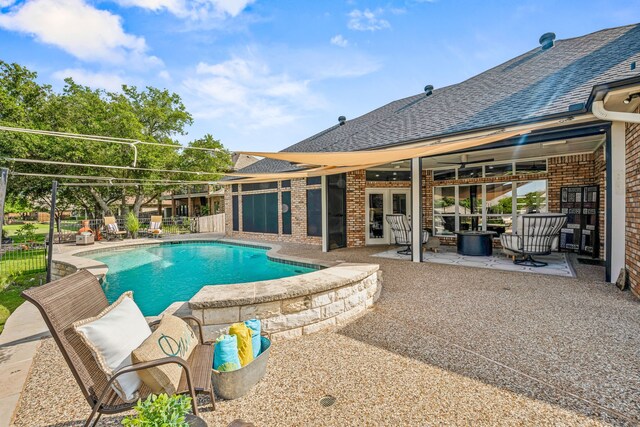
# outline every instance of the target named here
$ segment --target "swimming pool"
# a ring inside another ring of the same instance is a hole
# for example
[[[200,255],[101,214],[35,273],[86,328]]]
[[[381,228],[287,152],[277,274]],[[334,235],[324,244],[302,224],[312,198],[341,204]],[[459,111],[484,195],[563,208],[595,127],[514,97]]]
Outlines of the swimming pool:
[[[187,301],[197,293],[203,286],[251,282],[274,279],[312,272],[317,269],[272,261],[267,258],[267,250],[216,242],[191,242],[176,244],[163,244],[111,252],[82,255],[86,257],[102,262],[109,267],[103,286],[109,302],[116,300],[124,291],[133,290],[134,298],[144,315],[151,316],[159,314],[172,303],[178,301]]]

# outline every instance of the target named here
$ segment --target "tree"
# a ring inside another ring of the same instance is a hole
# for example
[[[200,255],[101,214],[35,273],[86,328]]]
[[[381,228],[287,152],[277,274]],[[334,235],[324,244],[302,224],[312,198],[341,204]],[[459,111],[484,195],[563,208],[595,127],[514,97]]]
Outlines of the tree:
[[[68,78],[61,93],[55,93],[50,86],[37,84],[37,74],[17,64],[10,64],[0,61],[0,123],[4,125],[94,135],[99,135],[181,146],[175,138],[186,133],[185,127],[194,122],[178,94],[148,86],[143,89],[124,85],[121,93],[109,92],[80,85]],[[156,169],[185,169],[217,173],[231,167],[230,153],[210,135],[194,141],[188,145],[217,149],[215,153],[196,150],[180,150],[168,147],[97,142],[5,132],[0,132],[0,157],[34,158],[85,164],[101,164]],[[60,187],[58,202],[60,206],[79,205],[90,211],[111,212],[117,200],[125,213],[130,209],[135,215],[139,214],[141,206],[177,186],[160,183],[146,183],[135,186],[116,186]],[[75,166],[40,165],[10,164],[12,170],[35,172],[43,174],[88,175],[141,182],[145,180],[214,180],[218,175],[173,174],[127,169],[110,169]],[[9,193],[45,203],[50,192],[51,178],[20,177],[13,175],[9,182]]]

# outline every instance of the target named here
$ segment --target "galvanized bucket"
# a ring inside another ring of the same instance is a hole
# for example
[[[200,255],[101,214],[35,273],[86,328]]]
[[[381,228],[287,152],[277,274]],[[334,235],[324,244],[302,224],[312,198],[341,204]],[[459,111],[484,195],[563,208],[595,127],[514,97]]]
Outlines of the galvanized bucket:
[[[256,384],[263,378],[266,372],[270,349],[271,342],[269,338],[265,336],[261,336],[261,352],[257,358],[247,365],[235,371],[223,372],[212,369],[212,381],[216,396],[228,400],[236,399],[245,395]]]

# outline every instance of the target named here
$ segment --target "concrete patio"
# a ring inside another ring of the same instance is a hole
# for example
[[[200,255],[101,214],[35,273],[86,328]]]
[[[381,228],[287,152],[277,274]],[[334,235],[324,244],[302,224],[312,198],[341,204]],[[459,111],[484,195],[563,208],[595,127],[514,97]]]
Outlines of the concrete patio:
[[[578,278],[570,278],[430,263],[411,263],[406,261],[370,257],[385,248],[347,249],[323,254],[317,247],[285,244],[281,252],[309,258],[379,263],[383,272],[383,291],[374,308],[340,330],[274,343],[267,377],[242,399],[220,402],[217,411],[203,413],[211,425],[224,425],[239,417],[260,426],[327,425],[635,425],[640,421],[640,302],[631,295],[601,281],[603,274],[601,267],[574,265]],[[51,339],[43,340],[24,388],[15,420],[15,426],[54,426],[81,425],[90,410]],[[337,398],[335,405],[323,408],[318,400],[327,394]],[[103,417],[100,425],[119,425],[120,417]]]

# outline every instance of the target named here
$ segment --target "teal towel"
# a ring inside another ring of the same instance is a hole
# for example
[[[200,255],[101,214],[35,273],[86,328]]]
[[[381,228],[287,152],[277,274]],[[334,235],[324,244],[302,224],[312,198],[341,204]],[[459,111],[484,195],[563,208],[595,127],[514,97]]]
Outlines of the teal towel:
[[[233,371],[241,368],[240,359],[239,361],[237,338],[235,335],[223,335],[217,339],[215,344],[213,368],[219,371]]]
[[[261,324],[259,319],[249,319],[244,322],[247,327],[251,330],[252,338],[252,347],[254,359],[261,353]]]

